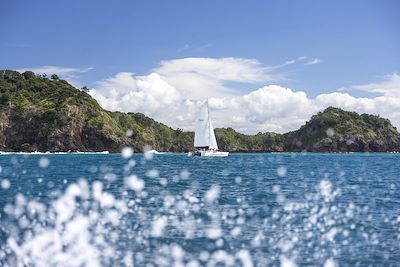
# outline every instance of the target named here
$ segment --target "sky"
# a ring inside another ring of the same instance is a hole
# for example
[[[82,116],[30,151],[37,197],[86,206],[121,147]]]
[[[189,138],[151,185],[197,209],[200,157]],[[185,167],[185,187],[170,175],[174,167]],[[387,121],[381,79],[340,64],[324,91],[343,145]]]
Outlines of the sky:
[[[200,102],[208,97],[214,124],[218,127],[231,127],[243,133],[253,133],[268,131],[285,132],[296,129],[316,113],[329,106],[337,106],[347,110],[379,115],[390,119],[396,127],[400,126],[400,2],[395,0],[333,1],[206,1],[93,1],[15,1],[0,1],[0,68],[51,74],[55,73],[78,87],[89,86],[91,95],[106,109],[128,112],[141,112],[175,128],[193,129],[195,116]]]

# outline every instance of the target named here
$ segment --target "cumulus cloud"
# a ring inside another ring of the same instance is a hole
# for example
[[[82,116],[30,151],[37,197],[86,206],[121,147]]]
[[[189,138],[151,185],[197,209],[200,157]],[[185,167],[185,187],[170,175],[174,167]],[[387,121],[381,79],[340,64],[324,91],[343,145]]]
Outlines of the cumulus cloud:
[[[134,76],[133,73],[123,72],[97,83],[96,90],[91,90],[90,94],[99,101],[100,105],[106,109],[114,111],[135,112],[140,112],[151,116],[164,122],[179,121],[186,121],[185,114],[180,112],[188,109],[192,106],[192,102],[183,98],[180,92],[175,88],[162,79],[160,75],[156,73],[152,73],[146,76]],[[173,125],[181,125],[176,123]]]
[[[305,119],[315,113],[316,109],[313,104],[311,99],[308,98],[305,92],[299,91],[295,92],[290,89],[275,85],[266,86],[241,97],[243,102],[243,106],[246,110],[246,121],[253,123],[252,127],[247,126],[246,132],[255,132],[257,128],[266,131],[275,131],[282,132],[296,128],[303,123]],[[246,127],[244,124],[242,128]]]
[[[355,97],[347,93],[341,92],[336,92],[321,94],[315,97],[309,97],[304,91],[297,91],[277,85],[264,86],[245,94],[240,94],[232,89],[225,87],[224,81],[246,82],[248,78],[252,83],[264,80],[268,81],[264,67],[255,61],[239,59],[211,60],[203,59],[199,60],[189,59],[164,62],[151,74],[143,76],[137,76],[128,72],[121,73],[97,83],[96,88],[90,92],[100,103],[105,109],[129,112],[141,112],[175,128],[181,128],[193,131],[195,118],[200,104],[203,99],[208,98],[213,122],[216,127],[232,127],[243,133],[253,133],[269,131],[284,132],[296,129],[300,126],[314,114],[330,106],[340,107],[346,110],[380,115],[390,119],[398,128],[400,124],[400,97],[398,93],[400,89],[399,75],[395,74],[386,76],[384,82],[354,86],[354,90],[363,90],[381,94],[374,98]],[[258,71],[254,73],[249,73],[252,68]],[[201,87],[208,85],[212,87],[208,89]],[[189,64],[194,61],[194,65]]]

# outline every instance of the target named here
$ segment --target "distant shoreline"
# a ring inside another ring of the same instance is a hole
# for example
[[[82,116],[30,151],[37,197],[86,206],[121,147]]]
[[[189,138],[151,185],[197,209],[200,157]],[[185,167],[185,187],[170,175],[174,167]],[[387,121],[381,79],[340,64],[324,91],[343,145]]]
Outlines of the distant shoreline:
[[[79,90],[66,81],[54,76],[50,79],[42,75],[28,71],[21,73],[10,70],[3,70],[0,79],[0,148],[3,152],[25,153],[47,152],[58,153],[111,153],[120,152],[123,147],[131,147],[135,151],[141,151],[146,144],[157,151],[174,152],[190,152],[194,145],[194,133],[180,129],[174,129],[140,113],[111,112],[103,109],[95,99],[83,90]],[[365,152],[383,152],[400,151],[400,134],[389,120],[376,115],[360,114],[333,107],[329,107],[312,116],[309,121],[296,130],[282,134],[267,132],[250,135],[240,133],[231,128],[215,128],[215,136],[220,150],[235,153],[298,152],[304,151],[330,153]]]
[[[377,154],[381,153],[396,154],[400,154],[400,151],[349,151],[345,152],[333,151],[232,151],[231,154],[306,154],[357,154]],[[121,152],[111,152],[107,151],[95,152],[80,152],[82,151],[76,152],[40,152],[36,151],[32,152],[10,152],[0,151],[0,156],[5,155],[114,155],[121,154]],[[188,152],[176,152],[170,151],[168,152],[163,152],[153,153],[156,155],[184,154],[185,156]],[[145,154],[146,152],[139,151],[141,152],[136,152],[133,154]]]

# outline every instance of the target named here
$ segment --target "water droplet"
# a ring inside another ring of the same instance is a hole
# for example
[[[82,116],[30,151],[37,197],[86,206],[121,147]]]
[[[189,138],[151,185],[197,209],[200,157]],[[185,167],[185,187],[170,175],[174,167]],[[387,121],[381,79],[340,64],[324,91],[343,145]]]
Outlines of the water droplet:
[[[220,186],[218,185],[212,185],[208,191],[206,192],[205,197],[206,202],[211,203],[218,199],[220,192]]]
[[[123,158],[128,159],[128,158],[132,157],[134,151],[133,150],[131,147],[124,147],[121,152]]]
[[[129,129],[126,131],[126,136],[129,137],[131,137],[133,135],[133,131]]]
[[[49,166],[50,162],[50,160],[48,158],[44,157],[43,157],[39,159],[39,163],[38,161],[40,167],[43,168],[47,168]]]
[[[125,178],[125,184],[131,189],[137,192],[139,192],[143,189],[145,184],[143,180],[139,178],[135,175],[131,175]]]
[[[282,177],[286,176],[287,172],[287,168],[284,166],[280,166],[279,168],[278,166],[277,172],[278,176]]]
[[[1,183],[1,187],[6,190],[10,188],[10,184],[11,185],[9,180],[7,179],[3,179]]]
[[[185,169],[183,169],[180,173],[180,178],[183,180],[185,180],[189,178],[190,176],[190,172]]]
[[[328,128],[326,131],[327,136],[331,137],[335,135],[335,132],[333,128]]]

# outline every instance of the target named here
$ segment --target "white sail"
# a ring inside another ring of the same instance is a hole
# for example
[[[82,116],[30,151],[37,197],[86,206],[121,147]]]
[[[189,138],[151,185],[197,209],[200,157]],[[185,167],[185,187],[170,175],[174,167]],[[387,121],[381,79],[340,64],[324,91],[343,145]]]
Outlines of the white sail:
[[[189,156],[212,157],[227,157],[229,154],[229,152],[218,151],[218,147],[214,131],[209,113],[208,100],[206,100],[201,106],[198,115],[196,123],[194,142],[194,147],[198,149],[196,149],[192,152],[187,153]]]
[[[209,129],[210,133],[209,137],[210,135],[209,141],[210,139],[209,149],[219,150],[218,149],[218,147],[214,131],[211,120],[210,115],[209,117]]]
[[[210,129],[209,118],[208,103],[209,102],[205,101],[200,108],[197,119],[196,124],[194,142],[194,147],[209,147],[210,145]]]
[[[210,116],[209,115],[208,101],[206,100],[202,105],[200,108],[197,121],[196,120],[196,125],[194,143],[194,147],[206,147],[210,149],[218,150],[218,147],[215,135]]]

